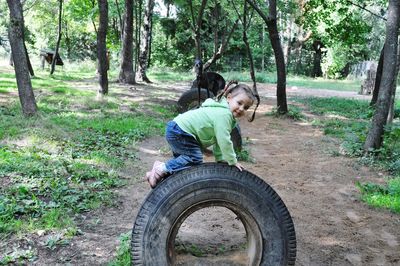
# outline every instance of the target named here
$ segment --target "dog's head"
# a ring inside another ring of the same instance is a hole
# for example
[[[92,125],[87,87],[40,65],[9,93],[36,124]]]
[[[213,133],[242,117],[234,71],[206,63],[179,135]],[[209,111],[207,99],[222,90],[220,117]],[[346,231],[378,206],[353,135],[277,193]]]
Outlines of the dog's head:
[[[194,69],[196,74],[199,75],[199,74],[201,75],[203,68],[203,64],[201,60],[200,59],[196,59],[194,63]]]

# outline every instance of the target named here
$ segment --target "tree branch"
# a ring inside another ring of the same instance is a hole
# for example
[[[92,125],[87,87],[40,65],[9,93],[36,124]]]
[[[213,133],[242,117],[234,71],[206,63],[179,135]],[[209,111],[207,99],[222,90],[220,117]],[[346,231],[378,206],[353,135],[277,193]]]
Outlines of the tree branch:
[[[373,12],[365,8],[365,7],[353,2],[349,0],[347,0],[347,2],[362,9],[375,16],[386,21],[388,20],[384,17],[380,15],[376,14]]]

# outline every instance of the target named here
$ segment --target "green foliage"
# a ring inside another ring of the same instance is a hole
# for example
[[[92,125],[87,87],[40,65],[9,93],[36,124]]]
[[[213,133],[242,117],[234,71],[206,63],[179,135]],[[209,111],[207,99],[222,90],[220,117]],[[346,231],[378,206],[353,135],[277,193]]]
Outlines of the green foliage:
[[[342,117],[350,119],[368,119],[372,117],[373,111],[370,107],[368,102],[364,101],[349,99],[335,97],[327,98],[318,98],[310,98],[300,99],[299,101],[306,103],[310,108],[312,112],[322,115],[333,117]]]
[[[306,119],[305,118],[305,117],[302,113],[301,107],[300,109],[299,107],[292,105],[288,105],[288,112],[283,114],[279,113],[276,107],[274,107],[272,111],[269,113],[267,113],[267,115],[271,115],[277,117],[283,117],[291,119],[298,121]]]
[[[119,108],[124,102],[111,96],[101,102],[94,100],[95,92],[73,88],[66,78],[56,75],[46,80],[39,71],[32,83],[41,89],[37,98],[40,114],[30,118],[24,118],[16,101],[11,101],[0,109],[0,239],[17,232],[70,228],[76,228],[74,218],[76,214],[89,211],[104,206],[109,206],[113,204],[114,195],[113,190],[126,182],[121,178],[119,170],[127,159],[136,160],[134,144],[148,135],[161,134],[166,120],[175,115],[173,109],[159,106],[151,107],[152,116],[141,112],[124,112]],[[61,237],[53,236],[48,239],[47,248],[52,249],[65,243],[65,239],[78,233],[72,229]],[[81,73],[71,71],[65,76],[74,77],[83,77],[89,74],[81,69]],[[0,79],[12,79],[11,75],[0,73]]]
[[[368,183],[362,184],[358,181],[357,186],[360,190],[362,200],[373,206],[381,208],[387,208],[400,214],[400,126],[396,120],[391,127],[385,128],[384,141],[382,147],[366,156],[363,150],[363,145],[365,141],[368,130],[369,121],[374,111],[369,107],[368,102],[336,98],[306,98],[298,100],[307,105],[314,112],[325,117],[322,120],[314,121],[314,125],[322,127],[325,134],[335,136],[343,140],[341,147],[343,151],[348,155],[360,158],[360,162],[369,164],[387,171],[392,174],[396,178],[389,179],[386,186],[372,183]]]
[[[305,5],[305,11],[302,17],[298,21],[306,29],[312,31],[313,40],[321,41],[324,46],[324,50],[327,51],[327,56],[324,61],[324,70],[328,77],[341,77],[341,71],[347,64],[375,57],[377,56],[377,51],[382,45],[380,38],[373,38],[371,32],[373,28],[378,28],[377,25],[382,24],[382,21],[349,2],[344,0],[337,1],[329,0],[310,0]],[[384,31],[380,28],[380,36]],[[379,6],[375,2],[374,7]],[[375,47],[372,51],[370,47]]]
[[[237,160],[240,161],[255,163],[255,159],[252,157],[249,151],[249,150],[244,147],[240,150],[236,151]]]
[[[359,189],[361,193],[361,199],[369,204],[369,205],[380,208],[386,208],[396,213],[400,213],[400,177],[396,177],[398,178],[389,179],[386,185],[380,185],[372,183],[363,183],[357,182],[356,185]]]
[[[125,233],[127,234],[121,234],[119,238],[120,245],[117,249],[117,253],[116,257],[113,261],[108,264],[108,266],[126,266],[131,265],[130,245],[130,233]]]

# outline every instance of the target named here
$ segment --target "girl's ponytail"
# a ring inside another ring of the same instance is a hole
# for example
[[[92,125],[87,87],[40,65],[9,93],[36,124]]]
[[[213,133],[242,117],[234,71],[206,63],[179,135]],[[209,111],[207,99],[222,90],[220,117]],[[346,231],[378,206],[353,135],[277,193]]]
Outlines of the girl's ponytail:
[[[227,95],[227,94],[231,92],[232,88],[229,89],[229,88],[232,84],[236,84],[237,86],[238,82],[237,80],[232,80],[230,81],[229,81],[221,92],[217,95],[216,99],[219,101],[220,101],[222,97]]]
[[[248,121],[250,122],[254,121],[256,111],[260,103],[260,97],[257,90],[255,83],[253,86],[252,95],[255,97],[256,101],[256,105],[254,111],[253,109],[253,113],[251,117]]]

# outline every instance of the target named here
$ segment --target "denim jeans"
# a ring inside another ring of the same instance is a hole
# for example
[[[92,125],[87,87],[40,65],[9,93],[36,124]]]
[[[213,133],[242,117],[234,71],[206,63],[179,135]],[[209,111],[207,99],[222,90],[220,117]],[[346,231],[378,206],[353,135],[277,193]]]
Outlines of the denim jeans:
[[[191,135],[182,130],[175,121],[171,121],[167,123],[166,132],[166,139],[172,151],[174,157],[166,162],[166,166],[167,170],[171,174],[175,172],[189,167],[193,165],[201,164],[203,160],[203,156],[201,146],[199,142]]]

